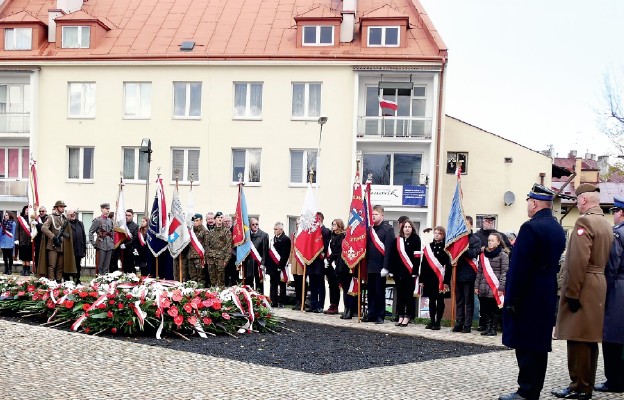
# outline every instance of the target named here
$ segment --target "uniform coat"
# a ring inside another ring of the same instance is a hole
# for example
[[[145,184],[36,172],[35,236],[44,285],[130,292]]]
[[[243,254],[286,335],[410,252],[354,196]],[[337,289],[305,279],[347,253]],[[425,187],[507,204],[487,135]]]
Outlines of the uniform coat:
[[[48,272],[47,254],[47,250],[62,252],[63,260],[63,274],[74,274],[77,272],[73,247],[73,241],[71,229],[68,223],[63,233],[67,234],[63,236],[62,243],[60,248],[54,248],[52,240],[58,233],[59,229],[68,218],[63,214],[57,214],[55,210],[48,217],[42,226],[41,250],[39,256],[37,267],[37,273],[43,276],[47,276]]]
[[[367,272],[370,273],[380,273],[383,268],[390,270],[390,266],[395,237],[394,231],[387,221],[383,221],[377,226],[373,226],[373,228],[377,234],[380,240],[384,245],[385,251],[385,255],[381,253],[373,243],[373,238],[371,234],[367,235],[367,246],[366,250]]]
[[[420,271],[420,283],[423,284],[423,290],[422,297],[437,297],[440,292],[439,287],[439,279],[433,269],[435,267],[430,265],[424,254],[424,250],[423,249],[422,263]],[[445,269],[443,283],[448,285],[450,282],[452,274],[450,259],[449,255],[445,252],[444,248],[445,244],[444,241],[438,242],[432,241],[430,246],[436,258]]]
[[[92,220],[93,221],[88,233],[90,242],[96,249],[106,251],[114,249],[113,234],[113,219],[106,217],[100,216]],[[96,238],[94,241],[93,236],[96,233]]]
[[[291,265],[291,273],[294,275],[304,275],[304,270],[303,266],[299,261],[295,253],[295,247],[296,235],[294,232],[291,236],[291,249],[288,263]]]
[[[510,263],[506,278],[503,317],[503,344],[512,348],[540,352],[552,351],[552,328],[554,324],[557,286],[556,278],[561,255],[565,247],[565,234],[561,226],[553,216],[551,209],[542,209],[521,226],[514,247],[514,255]]]
[[[610,252],[609,261],[605,270],[605,277],[607,285],[607,293],[605,307],[605,313],[603,339],[604,342],[624,344],[624,222],[613,227],[614,235],[613,244]]]
[[[607,264],[613,237],[612,228],[606,220],[600,207],[593,207],[577,219],[576,224],[570,234],[570,242],[567,249],[564,267],[564,274],[558,313],[556,335],[557,339],[587,342],[602,342],[606,292],[606,282],[604,274],[604,269]],[[570,310],[566,297],[578,299],[582,308],[575,313]]]

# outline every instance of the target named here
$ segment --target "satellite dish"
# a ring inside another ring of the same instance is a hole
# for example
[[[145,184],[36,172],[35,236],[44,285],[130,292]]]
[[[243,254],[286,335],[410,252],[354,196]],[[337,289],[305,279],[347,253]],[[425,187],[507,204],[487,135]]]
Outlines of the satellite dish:
[[[513,192],[509,191],[506,191],[504,194],[504,202],[505,206],[509,206],[513,204],[515,200],[515,196]]]

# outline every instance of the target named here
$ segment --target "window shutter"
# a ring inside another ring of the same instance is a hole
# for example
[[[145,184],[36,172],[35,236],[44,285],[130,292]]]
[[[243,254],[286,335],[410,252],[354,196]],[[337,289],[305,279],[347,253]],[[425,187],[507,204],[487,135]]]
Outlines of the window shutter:
[[[302,175],[303,175],[302,171],[303,167],[303,151],[299,151],[291,150],[291,166],[290,183],[303,183]]]
[[[185,180],[190,180],[190,176],[192,173],[195,181],[199,181],[199,156],[200,150],[188,150],[188,171]]]

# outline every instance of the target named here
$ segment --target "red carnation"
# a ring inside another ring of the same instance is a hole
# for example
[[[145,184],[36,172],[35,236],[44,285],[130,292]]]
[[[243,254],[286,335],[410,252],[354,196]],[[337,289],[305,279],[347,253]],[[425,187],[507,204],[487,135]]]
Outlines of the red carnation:
[[[158,308],[155,312],[155,316],[156,318],[160,318],[161,314],[161,312]]]
[[[190,325],[193,326],[197,323],[197,318],[194,316],[190,316],[192,317],[188,317],[187,320]]]
[[[181,301],[183,297],[181,291],[177,290],[174,290],[172,293],[172,300],[177,302]]]
[[[106,308],[106,305],[104,303],[100,303],[97,307],[98,309],[102,309]]]
[[[89,295],[94,298],[98,298],[98,293],[94,291],[93,292],[89,292]]]
[[[85,333],[87,333],[87,334],[91,331],[90,328],[86,327],[88,328],[85,328]]]
[[[220,310],[222,305],[223,304],[219,301],[215,301],[212,306],[213,309],[216,310]]]
[[[192,306],[188,303],[183,306],[184,310],[188,313],[191,313],[192,311]]]
[[[113,299],[115,296],[113,294],[109,293],[105,296],[109,299]]]
[[[109,306],[110,305],[114,305],[116,303],[114,299],[113,301],[112,299],[108,301]]]
[[[113,327],[112,329],[111,327],[111,332],[112,334],[116,334],[117,332],[117,328]]]
[[[164,298],[161,303],[163,308],[169,308],[171,305],[171,303],[169,299],[168,298]]]
[[[90,307],[90,305],[88,304],[83,304],[82,308],[84,311],[88,311]]]
[[[69,309],[73,308],[74,304],[74,301],[68,300],[64,302],[67,309]],[[49,306],[49,303],[50,303],[54,304],[51,302],[48,303],[48,307],[50,308],[54,308]]]
[[[178,314],[175,318],[174,316],[174,322],[178,327],[182,324],[184,319],[183,316],[179,315]]]
[[[230,315],[228,313],[224,312],[223,311],[222,316],[225,320],[230,320]]]
[[[86,292],[80,292],[79,295],[79,297],[84,298],[88,296],[88,293]]]
[[[27,291],[29,292],[33,292],[35,290],[35,286],[31,285],[27,286]]]
[[[211,307],[213,304],[214,303],[212,299],[207,299],[202,302],[203,306],[207,307]]]
[[[126,295],[126,299],[131,299],[132,297],[133,296],[129,293],[127,294]]]
[[[123,303],[118,303],[117,305],[118,309],[123,309],[124,307]]]
[[[171,315],[169,316],[174,317],[178,316],[178,311],[177,307],[173,306],[168,311],[168,315]]]
[[[109,318],[113,318],[113,314],[112,311],[108,311],[107,313],[107,317]]]
[[[212,322],[211,318],[207,317],[204,317],[203,320],[202,320],[205,325],[209,325],[213,323]]]
[[[128,326],[132,326],[133,325],[133,321],[131,320],[129,320],[126,322]]]
[[[20,291],[16,294],[19,296],[24,296],[25,294],[25,292],[24,291]]]

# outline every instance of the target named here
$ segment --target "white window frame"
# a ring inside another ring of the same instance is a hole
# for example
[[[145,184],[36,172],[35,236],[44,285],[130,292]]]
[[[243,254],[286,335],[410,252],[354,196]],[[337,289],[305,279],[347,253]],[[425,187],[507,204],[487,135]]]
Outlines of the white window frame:
[[[4,45],[4,49],[8,51],[25,51],[32,50],[32,28],[5,28],[4,31],[5,42]],[[25,32],[28,31],[29,40],[28,43],[29,44],[27,48],[19,48],[17,38],[19,32]],[[12,40],[10,44],[8,38],[9,37],[8,32],[12,30]]]
[[[412,152],[390,151],[373,151],[369,152],[364,152],[362,155],[362,166],[364,172],[364,155],[390,155],[390,166],[389,177],[390,181],[388,184],[376,183],[373,182],[373,185],[392,186],[401,186],[394,183],[395,163],[395,155],[408,155],[413,156],[420,155],[421,159],[421,169],[420,173],[423,174],[423,161],[425,157],[423,152]]]
[[[96,82],[68,82],[68,118],[73,119],[94,119],[96,116],[96,101],[97,97],[96,88]],[[81,94],[80,103],[81,113],[76,115],[71,115],[72,101],[71,95],[72,91],[72,87],[75,85],[80,88],[80,96]],[[86,113],[87,103],[86,95],[87,91],[87,85],[92,85],[94,99],[93,97],[92,104],[93,102],[92,112],[88,114]]]
[[[334,46],[335,28],[333,25],[308,25],[303,27],[301,38],[302,42],[302,46]],[[321,43],[321,28],[331,28],[331,43]],[[306,28],[315,28],[315,42],[311,43],[309,42],[305,42],[305,32]]]
[[[26,174],[26,176],[23,176],[24,159],[23,150],[29,150],[29,147],[9,146],[0,146],[0,152],[4,152],[4,166],[5,176],[0,176],[0,181],[13,180],[29,179],[29,174]],[[9,172],[9,150],[18,150],[18,162],[19,166],[17,176],[12,177],[6,176]],[[29,164],[29,159],[25,161]]]
[[[140,81],[128,81],[123,83],[124,94],[123,107],[123,119],[147,120],[151,118],[151,100],[152,82]],[[132,114],[128,113],[127,106],[128,95],[127,92],[127,85],[131,84],[137,85],[137,99],[135,100],[138,108],[138,114]],[[150,94],[147,106],[147,113],[143,114],[142,92],[148,89]]]
[[[263,82],[234,82],[233,119],[244,120],[263,120],[263,101],[264,91]],[[251,89],[252,85],[259,85],[261,86],[260,113],[259,115],[251,115]],[[237,113],[236,104],[236,91],[237,85],[246,85],[246,101],[244,113],[242,115]]]
[[[62,48],[72,48],[85,49],[90,48],[91,34],[91,26],[62,26]],[[77,29],[77,46],[71,46],[67,45],[65,40],[66,30],[70,29]],[[89,34],[89,38],[88,43],[82,43],[83,30],[88,30]]]
[[[289,153],[290,157],[289,182],[290,187],[307,187],[308,175],[307,165],[308,157],[308,152],[317,152],[317,149],[309,149],[295,148],[291,148]],[[292,159],[293,152],[303,152],[302,163],[302,169],[303,175],[300,182],[295,182],[291,181],[292,170],[293,164],[293,157]],[[319,184],[318,174],[317,176],[316,172],[318,172],[318,152],[317,154],[316,165],[314,178],[315,182],[311,184],[316,188]]]
[[[134,162],[133,174],[133,178],[123,178],[125,183],[140,183],[144,184],[146,180],[139,177],[140,165],[140,160],[141,154],[140,147],[128,146],[123,146],[121,150],[122,150],[121,161],[122,159],[122,164],[121,168],[122,172],[122,177],[124,172],[125,158],[125,150],[134,150],[135,155]]]
[[[368,26],[367,29],[367,47],[400,47],[401,43],[401,26]],[[397,44],[386,44],[386,31],[389,29],[397,29]],[[371,29],[381,29],[381,44],[370,44],[371,33]]]
[[[231,175],[233,177],[234,169],[234,151],[245,151],[245,164],[243,174],[243,182],[247,186],[260,186],[262,182],[262,148],[232,148]],[[249,182],[250,164],[250,157],[249,155],[250,151],[260,151],[260,180],[256,182]],[[233,180],[232,184],[234,185],[238,184],[238,179]]]
[[[316,121],[322,114],[322,99],[323,87],[322,82],[292,82],[291,87],[291,120],[302,120],[309,121],[311,120]],[[296,116],[292,115],[295,90],[295,85],[304,85],[304,116]],[[310,116],[310,85],[320,85],[319,111],[319,115],[314,116]]]
[[[65,174],[67,182],[93,183],[95,179],[95,148],[92,146],[67,146],[66,154],[67,156],[67,161],[66,165],[67,169]],[[70,149],[79,149],[79,178],[69,178],[70,162]],[[92,158],[92,178],[84,178],[84,150],[87,148],[93,149]]]
[[[203,85],[201,81],[174,81],[173,86],[172,101],[173,119],[181,119],[200,120],[202,117],[202,105]],[[185,108],[184,115],[176,115],[175,104],[175,88],[176,84],[185,84]],[[200,100],[199,109],[200,111],[198,116],[190,116],[191,100],[191,84],[200,84]]]
[[[193,185],[198,185],[200,182],[199,172],[199,168],[201,157],[201,151],[199,147],[171,147],[171,183],[175,185],[175,173],[173,163],[173,155],[174,151],[184,151],[183,169],[178,175],[178,184],[190,184],[189,167],[189,150],[197,151],[199,152],[198,159],[198,168],[197,175],[193,175]]]

